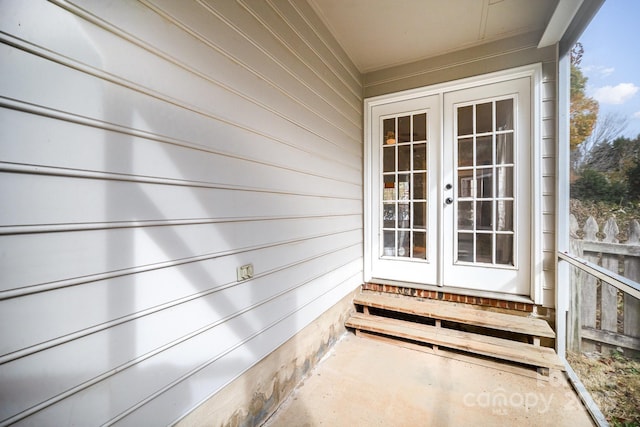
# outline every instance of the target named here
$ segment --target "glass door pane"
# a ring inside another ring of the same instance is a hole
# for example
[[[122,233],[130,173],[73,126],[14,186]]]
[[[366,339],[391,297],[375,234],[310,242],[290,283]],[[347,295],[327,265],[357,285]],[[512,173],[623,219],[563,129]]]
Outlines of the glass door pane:
[[[455,176],[458,187],[457,193],[455,231],[457,263],[478,263],[511,266],[515,265],[514,198],[514,98],[508,98],[499,100],[483,101],[456,107],[456,161]]]
[[[382,162],[381,184],[383,189],[382,194],[382,220],[380,225],[381,229],[382,257],[407,258],[422,260],[428,259],[428,190],[428,139],[428,118],[425,111],[382,118],[382,140],[380,145]]]

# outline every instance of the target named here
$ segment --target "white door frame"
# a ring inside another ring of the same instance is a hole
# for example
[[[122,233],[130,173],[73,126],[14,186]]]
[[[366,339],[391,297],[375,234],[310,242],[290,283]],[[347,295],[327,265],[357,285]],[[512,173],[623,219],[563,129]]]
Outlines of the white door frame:
[[[378,183],[378,177],[371,174],[378,168],[373,168],[372,160],[372,131],[374,108],[382,105],[434,95],[439,95],[442,103],[445,93],[508,80],[526,77],[530,78],[531,88],[531,180],[530,205],[532,209],[530,243],[531,241],[531,281],[530,298],[536,304],[542,304],[542,256],[542,202],[541,149],[540,136],[541,116],[540,111],[541,99],[542,65],[538,63],[497,72],[400,92],[365,99],[364,104],[364,258],[364,282],[376,279],[372,274],[372,260],[375,255],[372,250],[372,240],[376,234],[378,224],[373,222],[373,210],[377,208],[377,201],[372,196],[372,187]],[[442,233],[443,227],[442,215],[438,219],[438,233]],[[438,283],[442,284],[442,267],[438,275]],[[442,141],[444,136],[442,127],[438,138]],[[421,284],[411,283],[412,287],[420,287]],[[437,204],[442,204],[442,200],[437,200]],[[423,284],[428,288],[432,284]],[[440,243],[443,236],[438,236]]]

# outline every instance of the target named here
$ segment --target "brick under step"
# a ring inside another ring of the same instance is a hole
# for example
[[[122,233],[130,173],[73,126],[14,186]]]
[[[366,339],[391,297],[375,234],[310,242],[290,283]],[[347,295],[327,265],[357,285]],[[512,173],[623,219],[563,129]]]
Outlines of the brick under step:
[[[555,338],[555,333],[545,321],[541,319],[491,312],[470,307],[462,307],[451,303],[385,295],[363,292],[354,299],[354,305],[364,307],[365,313],[355,313],[346,321],[346,326],[355,329],[459,350],[547,369],[564,369],[564,365],[560,360],[553,349],[539,346],[540,337]],[[441,320],[459,324],[529,336],[533,338],[533,344],[472,332],[463,331],[441,327]],[[435,320],[436,326],[421,323],[370,314],[368,308],[372,308]]]

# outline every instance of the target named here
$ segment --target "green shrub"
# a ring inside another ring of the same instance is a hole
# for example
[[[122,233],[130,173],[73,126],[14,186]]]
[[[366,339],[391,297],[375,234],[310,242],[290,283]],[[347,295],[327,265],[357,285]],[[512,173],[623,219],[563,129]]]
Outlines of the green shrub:
[[[629,192],[631,185],[624,181],[610,181],[603,173],[590,169],[585,169],[577,180],[571,186],[571,197],[582,200],[589,200],[606,202],[619,204],[623,204],[629,202]]]
[[[596,201],[600,200],[604,201],[609,195],[610,189],[610,185],[605,175],[597,171],[590,169],[583,170],[581,175],[571,186],[571,197],[583,200],[592,200]]]
[[[640,201],[640,161],[634,166],[627,170],[626,177],[627,175],[628,195],[629,199],[633,201]]]

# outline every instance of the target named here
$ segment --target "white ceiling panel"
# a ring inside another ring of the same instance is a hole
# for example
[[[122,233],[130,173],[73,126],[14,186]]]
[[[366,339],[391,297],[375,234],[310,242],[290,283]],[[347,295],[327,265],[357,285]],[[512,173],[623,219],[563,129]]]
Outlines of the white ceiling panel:
[[[543,31],[559,0],[307,0],[318,14],[361,72],[367,72],[415,61],[533,31]]]

